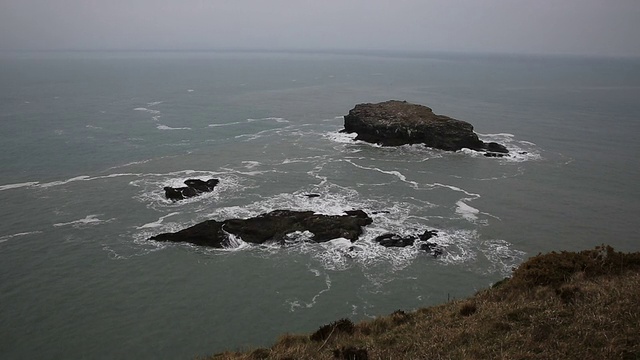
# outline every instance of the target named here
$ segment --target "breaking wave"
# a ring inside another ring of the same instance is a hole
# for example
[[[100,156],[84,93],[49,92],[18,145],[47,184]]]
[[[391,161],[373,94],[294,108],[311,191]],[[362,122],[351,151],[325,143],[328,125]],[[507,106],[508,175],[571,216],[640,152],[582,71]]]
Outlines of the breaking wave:
[[[429,225],[440,218],[439,214],[430,217],[428,209],[439,207],[424,200],[410,199],[403,201],[361,196],[356,190],[327,182],[313,189],[314,197],[308,197],[309,189],[301,189],[292,193],[281,193],[246,204],[216,207],[211,211],[204,204],[196,210],[198,220],[214,219],[220,221],[233,218],[248,218],[279,209],[287,209],[297,211],[313,211],[318,214],[339,215],[348,210],[361,209],[369,214],[374,222],[365,227],[362,236],[355,242],[340,238],[323,243],[316,243],[309,241],[313,234],[306,232],[296,232],[288,234],[285,244],[251,245],[236,237],[225,251],[258,251],[265,256],[275,256],[283,251],[308,256],[326,270],[340,271],[356,266],[364,269],[386,265],[395,270],[401,270],[417,261],[435,261],[441,264],[458,264],[472,262],[482,253],[489,252],[491,248],[483,248],[483,241],[475,230],[459,229],[452,227],[438,227]],[[426,230],[437,230],[438,236],[431,239],[444,249],[443,255],[435,260],[419,248],[419,243],[403,248],[386,248],[374,242],[375,237],[391,232],[406,235],[422,233]],[[196,223],[192,216],[182,225],[174,223],[165,224],[162,220],[178,213],[172,212],[155,221],[138,227],[142,232],[133,237],[143,240],[159,233],[176,231]],[[517,250],[513,250],[507,241],[501,241],[501,252],[515,260],[510,262],[498,257],[491,258],[493,270],[506,274],[519,259]],[[151,202],[154,208],[183,206],[162,199],[162,194],[156,191],[153,195],[149,194],[139,197],[141,201]],[[186,176],[182,174],[171,181],[157,179],[154,185],[136,180],[134,185],[159,188],[160,182],[169,185],[179,185]],[[476,223],[482,212],[467,205],[460,199],[457,210],[448,216],[454,215],[463,209]],[[463,192],[466,197],[473,194],[457,187],[434,184],[433,188],[443,188],[455,193]],[[207,199],[191,198],[186,201],[202,201],[210,203]],[[229,174],[214,174],[225,176]]]

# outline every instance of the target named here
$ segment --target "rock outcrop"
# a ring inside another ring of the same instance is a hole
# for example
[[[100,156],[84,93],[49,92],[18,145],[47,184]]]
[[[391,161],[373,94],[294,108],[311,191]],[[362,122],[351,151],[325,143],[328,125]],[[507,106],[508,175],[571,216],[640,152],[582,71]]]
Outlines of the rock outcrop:
[[[455,151],[466,148],[478,151],[486,151],[491,154],[507,154],[508,150],[503,145],[496,143],[484,143],[473,130],[473,126],[467,122],[440,115],[434,114],[431,108],[402,101],[393,100],[374,104],[358,104],[344,116],[344,132],[357,134],[356,140],[380,144],[384,146],[395,146],[407,144],[423,144],[429,147],[450,151]]]
[[[312,211],[275,210],[252,218],[244,219],[232,219],[221,221],[209,220],[174,233],[166,233],[155,236],[149,240],[168,242],[185,242],[200,246],[219,248],[228,247],[231,243],[231,236],[236,236],[249,243],[260,244],[269,242],[282,243],[287,239],[287,234],[298,231],[302,232],[307,231],[313,234],[310,240],[316,242],[323,242],[342,237],[354,241],[362,234],[362,228],[373,221],[363,210],[346,211],[344,215],[328,215],[316,214]]]
[[[382,246],[389,247],[400,247],[413,246],[419,240],[419,249],[431,254],[436,257],[442,254],[443,250],[438,244],[428,241],[433,237],[438,235],[437,231],[433,230],[426,230],[423,234],[417,235],[401,235],[393,233],[386,233],[375,238],[374,241]]]
[[[195,196],[207,192],[211,192],[220,181],[217,179],[210,179],[206,181],[198,179],[189,179],[184,181],[185,187],[180,187],[176,188],[172,187],[164,187],[165,193],[166,198],[175,201],[181,200]]]

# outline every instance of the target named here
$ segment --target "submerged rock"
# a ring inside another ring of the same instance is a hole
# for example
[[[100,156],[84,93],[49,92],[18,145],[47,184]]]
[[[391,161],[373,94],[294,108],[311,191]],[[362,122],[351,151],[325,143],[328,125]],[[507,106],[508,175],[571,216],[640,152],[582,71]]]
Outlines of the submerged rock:
[[[259,244],[269,242],[284,243],[287,234],[298,231],[308,231],[313,234],[310,240],[316,242],[323,242],[342,237],[354,241],[362,234],[362,228],[373,221],[363,210],[346,211],[344,215],[328,215],[316,214],[312,211],[275,210],[252,218],[244,219],[232,219],[221,221],[209,220],[174,233],[165,233],[154,236],[149,240],[172,242],[184,242],[196,245],[220,248],[229,246],[233,235],[248,243]]]
[[[393,233],[386,233],[375,238],[374,241],[382,246],[389,247],[400,247],[413,246],[418,241],[420,240],[419,249],[431,254],[436,257],[442,254],[443,250],[437,243],[427,241],[438,234],[436,230],[426,230],[423,234],[417,235],[401,235]]]
[[[199,195],[199,194],[207,192],[211,192],[220,181],[217,179],[210,179],[206,181],[198,179],[189,179],[184,181],[185,187],[180,187],[176,188],[172,187],[164,187],[165,193],[166,198],[175,201],[181,200]]]
[[[375,238],[374,242],[378,243],[383,246],[388,247],[404,247],[413,245],[418,237],[409,235],[410,236],[403,236],[398,234],[392,233],[386,233]]]
[[[486,151],[505,154],[509,152],[503,145],[496,143],[485,143],[479,139],[470,123],[445,116],[434,114],[431,108],[421,105],[409,103],[405,101],[390,100],[385,102],[373,104],[369,103],[356,105],[344,118],[344,132],[358,134],[355,139],[388,146],[395,146],[407,144],[423,144],[429,147],[450,151],[455,151],[466,148],[478,151]]]

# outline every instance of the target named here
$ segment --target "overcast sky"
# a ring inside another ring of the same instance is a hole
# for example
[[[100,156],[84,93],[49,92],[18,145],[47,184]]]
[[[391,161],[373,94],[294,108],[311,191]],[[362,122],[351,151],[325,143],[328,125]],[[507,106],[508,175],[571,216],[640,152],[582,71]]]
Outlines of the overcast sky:
[[[614,55],[640,56],[640,0],[261,0],[0,0],[0,50],[29,49],[352,49],[434,51]]]

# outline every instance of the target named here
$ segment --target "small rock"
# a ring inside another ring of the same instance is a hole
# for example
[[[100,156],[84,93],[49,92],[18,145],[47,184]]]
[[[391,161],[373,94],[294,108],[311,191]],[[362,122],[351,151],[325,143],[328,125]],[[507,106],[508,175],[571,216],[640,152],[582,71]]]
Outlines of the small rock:
[[[217,179],[210,179],[206,181],[198,179],[189,179],[184,181],[185,187],[180,187],[176,188],[170,187],[164,187],[165,193],[166,198],[175,201],[181,200],[199,195],[199,194],[207,192],[211,192],[220,181]]]

